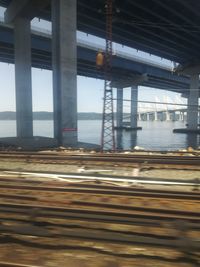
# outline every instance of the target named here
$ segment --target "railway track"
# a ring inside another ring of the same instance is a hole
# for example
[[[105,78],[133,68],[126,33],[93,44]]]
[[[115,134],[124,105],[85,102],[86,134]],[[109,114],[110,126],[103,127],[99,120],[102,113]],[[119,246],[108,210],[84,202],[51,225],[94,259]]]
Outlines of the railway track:
[[[8,262],[0,262],[0,267],[38,267],[40,266],[31,265],[23,264],[19,264]]]
[[[166,165],[181,166],[181,168],[185,168],[188,166],[192,166],[193,168],[200,169],[200,156],[189,156],[183,155],[185,156],[157,155],[144,155],[136,154],[138,155],[128,154],[119,154],[121,153],[111,154],[102,153],[90,154],[86,153],[82,154],[66,153],[68,154],[60,153],[45,153],[23,152],[10,152],[12,153],[4,152],[0,152],[0,158],[1,160],[22,161],[29,162],[50,163],[63,164],[70,163],[68,164],[75,163],[80,163],[85,164],[92,163],[94,164],[103,163],[109,166],[109,165],[118,164],[128,166],[133,166],[133,164],[158,165],[162,165],[164,168]]]
[[[37,183],[37,179],[42,179],[40,178],[49,179],[57,179],[61,181],[81,182],[82,181],[101,183],[104,182],[117,184],[121,182],[122,183],[128,183],[129,185],[134,184],[138,184],[149,185],[147,184],[158,186],[173,186],[190,187],[198,189],[200,185],[200,179],[196,178],[191,179],[183,178],[185,179],[167,178],[143,177],[141,176],[137,177],[133,176],[129,176],[121,175],[123,176],[115,175],[108,175],[96,173],[95,174],[89,173],[90,174],[78,173],[55,172],[43,171],[35,171],[25,170],[21,171],[13,169],[9,169],[1,168],[0,173],[1,181],[9,181],[8,175],[14,175],[18,177],[34,177],[34,181],[32,181]],[[15,177],[15,182],[19,179]],[[4,175],[6,175],[6,178],[3,178]]]
[[[98,256],[113,257],[131,261],[138,259],[170,263],[170,266],[178,266],[183,263],[187,263],[191,266],[198,266],[200,246],[200,213],[198,208],[200,204],[200,196],[198,192],[193,192],[166,190],[159,190],[133,187],[124,187],[92,182],[77,183],[66,181],[61,182],[40,180],[20,177],[11,177],[0,177],[0,252],[3,246],[19,246],[26,249],[51,250],[55,253],[65,250],[75,253],[93,253]],[[133,248],[146,251],[142,254],[134,252]],[[176,255],[168,256],[169,250],[176,251]],[[153,255],[148,255],[151,250]]]
[[[0,267],[40,267],[35,265],[20,264],[13,263],[9,262],[0,262]]]
[[[52,186],[42,185],[42,182],[37,184],[33,181],[26,182],[22,179],[18,179],[14,182],[10,184],[9,183],[8,179],[0,179],[1,184],[0,189],[11,190],[27,190],[40,192],[73,193],[84,194],[99,195],[106,196],[104,195],[113,196],[137,197],[148,198],[153,198],[177,200],[183,200],[183,201],[187,200],[200,201],[200,194],[193,192],[187,192],[173,191],[161,190],[133,188],[118,187],[114,186],[91,185],[72,183],[70,183],[66,186],[55,186],[57,187]],[[20,180],[23,184],[21,186],[19,183]]]

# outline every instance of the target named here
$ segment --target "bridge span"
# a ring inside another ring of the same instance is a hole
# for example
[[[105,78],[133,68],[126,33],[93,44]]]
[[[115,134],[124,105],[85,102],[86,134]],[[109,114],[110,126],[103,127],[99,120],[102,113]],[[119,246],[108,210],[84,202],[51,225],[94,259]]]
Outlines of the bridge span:
[[[179,75],[173,72],[171,67],[163,64],[162,62],[158,62],[151,60],[142,58],[141,56],[137,56],[130,53],[118,51],[116,50],[113,56],[113,83],[115,87],[130,87],[134,84],[155,88],[172,91],[183,94],[184,96],[188,96],[188,92],[190,84],[190,80],[189,76]],[[97,45],[91,42],[78,38],[77,41],[77,63],[78,75],[96,78],[104,79],[104,71],[96,69],[96,54],[98,50],[105,50],[104,46],[99,44]],[[52,40],[52,36],[51,32],[37,27],[32,27],[32,36],[31,40],[32,48],[32,66],[38,68],[52,70],[52,54],[51,50]],[[4,24],[3,18],[0,18],[0,61],[8,63],[14,63],[14,31],[13,26]]]

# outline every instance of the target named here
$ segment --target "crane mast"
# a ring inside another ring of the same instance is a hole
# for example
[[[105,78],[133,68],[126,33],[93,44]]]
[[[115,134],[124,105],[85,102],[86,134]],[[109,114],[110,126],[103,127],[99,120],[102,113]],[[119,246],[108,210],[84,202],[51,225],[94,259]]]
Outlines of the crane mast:
[[[113,0],[106,0],[105,10],[106,18],[106,44],[105,57],[104,68],[105,74],[104,89],[103,110],[102,126],[101,143],[101,147],[102,151],[107,150],[115,150],[115,145],[114,124],[113,102],[112,76],[112,33],[113,11]]]

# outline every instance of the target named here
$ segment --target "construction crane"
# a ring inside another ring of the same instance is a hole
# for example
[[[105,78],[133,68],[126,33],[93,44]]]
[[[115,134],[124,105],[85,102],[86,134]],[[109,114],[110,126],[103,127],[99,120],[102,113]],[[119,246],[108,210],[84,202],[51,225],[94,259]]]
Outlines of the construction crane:
[[[106,46],[104,60],[104,68],[105,76],[104,87],[103,110],[102,126],[101,141],[101,149],[102,151],[109,150],[115,150],[115,144],[114,123],[113,100],[112,77],[112,33],[113,11],[113,0],[106,0],[105,6],[106,24]],[[100,58],[101,60],[100,54],[96,56],[98,56],[100,61]]]

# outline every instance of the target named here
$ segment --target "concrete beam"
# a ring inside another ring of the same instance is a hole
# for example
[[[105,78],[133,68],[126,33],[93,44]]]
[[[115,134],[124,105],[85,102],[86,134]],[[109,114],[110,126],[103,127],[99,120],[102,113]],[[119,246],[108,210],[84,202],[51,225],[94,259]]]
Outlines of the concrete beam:
[[[186,92],[182,93],[181,92],[181,97],[184,98],[188,98],[189,97],[189,93],[184,93]]]
[[[132,82],[132,86],[136,86],[144,84],[143,83],[148,81],[148,75],[147,74],[143,74],[141,75],[137,75],[133,81]]]
[[[200,72],[200,63],[199,61],[197,62],[189,62],[185,64],[184,65],[180,64],[176,67],[174,68],[174,72],[182,75],[192,75],[199,74]]]
[[[5,12],[4,16],[6,24],[7,23],[13,23],[16,18],[20,17],[25,18],[31,20],[43,9],[50,5],[50,0],[12,0],[11,4],[9,6]]]
[[[141,75],[134,75],[130,77],[127,77],[127,80],[121,80],[117,81],[119,80],[112,81],[112,87],[117,88],[125,88],[130,87],[134,85],[142,85],[143,83],[148,81],[148,76],[147,74],[143,74]]]

